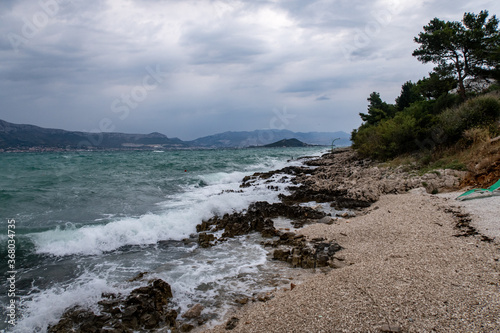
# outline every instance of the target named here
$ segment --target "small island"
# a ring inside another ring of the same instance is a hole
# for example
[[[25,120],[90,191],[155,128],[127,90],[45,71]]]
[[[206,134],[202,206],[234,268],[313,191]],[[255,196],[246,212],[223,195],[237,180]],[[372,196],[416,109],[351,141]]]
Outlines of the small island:
[[[295,138],[291,138],[293,139],[283,139],[279,141],[269,144],[263,146],[261,146],[266,148],[285,147],[311,147],[315,145],[310,145],[299,140]]]

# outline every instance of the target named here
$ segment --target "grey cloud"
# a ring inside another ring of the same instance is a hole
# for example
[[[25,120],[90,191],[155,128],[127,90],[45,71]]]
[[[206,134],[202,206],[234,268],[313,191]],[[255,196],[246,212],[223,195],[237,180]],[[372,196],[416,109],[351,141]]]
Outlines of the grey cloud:
[[[325,96],[322,96],[318,97],[314,100],[319,101],[324,101],[332,99],[330,98]]]
[[[192,29],[183,36],[181,43],[188,51],[190,55],[190,63],[195,64],[219,64],[246,63],[253,60],[255,56],[265,53],[267,50],[265,43],[248,35],[235,33],[231,28],[221,29],[213,31],[201,31]]]
[[[101,119],[109,118],[118,131],[150,133],[156,131],[186,139],[232,130],[250,130],[269,127],[275,108],[285,107],[296,116],[286,127],[291,130],[304,131],[350,130],[360,122],[358,114],[366,109],[366,99],[371,91],[379,91],[385,100],[392,102],[400,90],[401,84],[408,80],[417,80],[427,74],[429,67],[421,64],[410,55],[415,46],[411,39],[434,17],[459,20],[464,11],[490,10],[491,14],[500,15],[500,5],[495,1],[476,2],[464,0],[455,1],[403,2],[401,11],[371,36],[367,43],[355,43],[356,34],[369,29],[368,23],[375,20],[374,10],[391,10],[390,1],[333,0],[241,1],[236,0],[208,1],[136,0],[125,2],[73,0],[62,6],[47,24],[15,52],[6,36],[9,32],[22,34],[23,17],[31,18],[41,8],[37,0],[5,0],[0,3],[0,99],[0,118],[8,121],[75,130],[94,130]],[[122,118],[110,108],[112,103],[141,85],[149,67],[160,66],[164,80]],[[351,52],[347,58],[341,46],[351,46]]]

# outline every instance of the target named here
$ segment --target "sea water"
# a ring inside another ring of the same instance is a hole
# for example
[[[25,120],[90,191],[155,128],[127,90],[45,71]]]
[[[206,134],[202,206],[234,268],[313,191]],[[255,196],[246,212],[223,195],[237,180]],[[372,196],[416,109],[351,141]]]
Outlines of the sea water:
[[[261,281],[273,274],[273,268],[268,265],[267,250],[260,245],[258,235],[242,236],[207,249],[200,248],[195,241],[185,241],[196,232],[196,225],[213,216],[243,210],[254,201],[278,202],[278,193],[286,193],[289,184],[277,181],[271,184],[267,180],[247,189],[239,187],[244,176],[302,163],[297,157],[320,155],[324,148],[309,148],[147,151],[12,153],[0,153],[0,249],[2,261],[0,275],[6,279],[12,267],[8,268],[8,222],[15,221],[15,297],[9,297],[8,283],[0,284],[1,317],[0,331],[45,332],[49,324],[55,324],[65,310],[76,305],[95,309],[102,293],[127,293],[147,282],[133,278],[144,271],[147,278],[160,278],[171,284],[174,296],[173,303],[181,313],[196,303],[202,303],[215,322],[221,319],[234,297],[247,295],[266,286]],[[12,299],[16,300],[16,327],[9,326],[6,307]]]

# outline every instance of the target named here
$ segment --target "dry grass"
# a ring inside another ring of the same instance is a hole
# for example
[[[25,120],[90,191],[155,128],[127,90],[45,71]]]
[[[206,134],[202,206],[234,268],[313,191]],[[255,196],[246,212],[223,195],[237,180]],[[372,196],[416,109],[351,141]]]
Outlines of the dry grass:
[[[462,186],[489,186],[500,178],[500,140],[492,140],[487,129],[473,129],[468,131],[464,135],[464,140],[452,147],[438,148],[431,152],[402,155],[394,159],[381,164],[382,166],[394,168],[401,167],[410,170],[414,170],[420,174],[424,174],[439,169],[452,169],[470,172],[469,176],[462,181]]]

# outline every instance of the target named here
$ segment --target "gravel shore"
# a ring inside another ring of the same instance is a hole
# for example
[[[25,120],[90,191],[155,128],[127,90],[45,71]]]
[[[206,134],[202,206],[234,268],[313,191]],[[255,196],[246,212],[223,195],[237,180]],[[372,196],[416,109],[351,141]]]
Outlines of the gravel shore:
[[[367,214],[353,218],[339,220],[332,225],[314,224],[297,231],[310,239],[321,237],[338,242],[344,249],[336,254],[340,268],[325,273],[319,273],[290,290],[277,290],[274,298],[264,303],[259,302],[247,305],[229,316],[235,318],[232,332],[500,332],[500,247],[498,239],[494,242],[484,242],[479,236],[455,237],[460,233],[456,228],[456,217],[448,211],[450,206],[459,206],[456,201],[439,196],[425,194],[417,190],[404,194],[384,195],[368,209]],[[225,324],[204,332],[228,332]],[[462,210],[472,209],[478,205],[476,199],[473,205],[463,204]],[[484,218],[472,212],[473,224]],[[492,204],[498,217],[499,197]]]
[[[470,200],[460,201],[453,200],[465,191],[461,191],[459,192],[453,192],[439,195],[450,200],[450,204],[460,207],[465,211],[471,214],[472,218],[472,226],[476,228],[480,233],[493,239],[500,244],[500,195],[488,197],[483,197]]]

